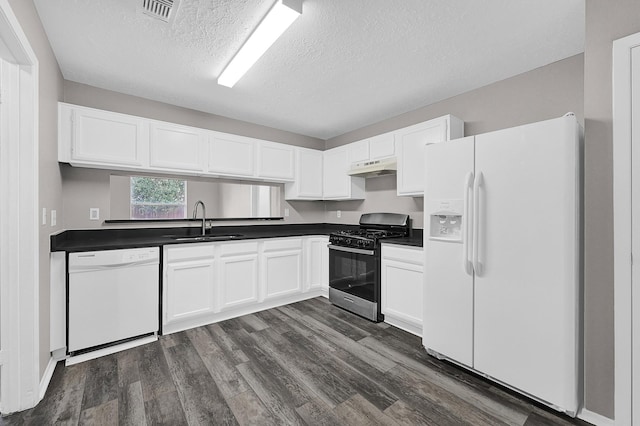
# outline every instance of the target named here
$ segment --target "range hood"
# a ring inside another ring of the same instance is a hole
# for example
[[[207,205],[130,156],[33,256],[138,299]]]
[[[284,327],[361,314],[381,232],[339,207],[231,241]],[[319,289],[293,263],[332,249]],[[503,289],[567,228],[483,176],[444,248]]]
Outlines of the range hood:
[[[369,177],[374,177],[395,174],[397,169],[397,162],[395,157],[390,157],[384,159],[360,162],[352,164],[351,168],[348,173],[350,176]]]

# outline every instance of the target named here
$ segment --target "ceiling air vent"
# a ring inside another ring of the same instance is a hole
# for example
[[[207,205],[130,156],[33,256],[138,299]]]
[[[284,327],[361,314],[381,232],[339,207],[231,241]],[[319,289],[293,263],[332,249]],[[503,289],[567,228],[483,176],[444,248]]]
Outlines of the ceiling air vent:
[[[177,5],[177,1],[173,0],[142,0],[143,4],[142,11],[145,14],[155,18],[163,21],[168,22],[172,16],[172,12]]]

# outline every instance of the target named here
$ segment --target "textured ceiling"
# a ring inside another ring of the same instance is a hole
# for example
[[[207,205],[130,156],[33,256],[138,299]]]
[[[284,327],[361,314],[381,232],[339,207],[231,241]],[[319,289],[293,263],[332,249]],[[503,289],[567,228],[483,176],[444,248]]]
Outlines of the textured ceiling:
[[[550,63],[584,51],[584,0],[304,0],[302,15],[233,88],[218,86],[215,79],[275,0],[182,0],[173,21],[168,24],[139,13],[141,0],[34,0],[65,79],[306,135],[326,139]]]

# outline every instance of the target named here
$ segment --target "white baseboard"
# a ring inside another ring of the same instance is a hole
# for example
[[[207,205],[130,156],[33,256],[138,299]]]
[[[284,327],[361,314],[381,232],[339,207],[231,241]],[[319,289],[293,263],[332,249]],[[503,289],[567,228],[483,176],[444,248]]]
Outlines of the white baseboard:
[[[384,322],[415,335],[422,338],[422,327],[419,327],[412,323],[399,318],[396,318],[385,313],[385,318]]]
[[[590,411],[584,408],[582,408],[578,413],[577,417],[580,419],[590,423],[597,426],[615,426],[615,421],[599,414]]]
[[[57,366],[57,361],[52,357],[50,357],[48,364],[42,377],[40,382],[39,389],[39,393],[38,402],[43,399],[52,377],[55,370],[56,364]]]
[[[97,350],[89,352],[79,355],[66,358],[65,366],[69,366],[100,357],[149,343],[154,342],[158,340],[158,336],[154,333],[153,335],[141,338],[116,345],[110,346]]]
[[[219,322],[268,309],[286,305],[321,296],[321,290],[313,290],[306,293],[300,293],[276,299],[266,301],[266,302],[255,303],[230,309],[200,317],[188,318],[182,321],[163,325],[162,334],[166,335],[210,324]]]

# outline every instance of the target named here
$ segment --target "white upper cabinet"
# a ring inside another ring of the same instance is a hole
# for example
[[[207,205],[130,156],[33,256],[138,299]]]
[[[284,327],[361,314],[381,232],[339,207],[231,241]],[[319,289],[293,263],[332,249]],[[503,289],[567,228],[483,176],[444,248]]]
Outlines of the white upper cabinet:
[[[431,120],[402,129],[395,132],[397,155],[397,195],[402,196],[424,196],[424,148],[426,144],[435,143],[463,137],[464,122],[454,116],[448,115],[443,117]]]
[[[254,176],[254,171],[256,147],[256,140],[249,138],[216,132],[211,132],[209,140],[209,150],[208,173],[217,174],[228,176],[249,177]]]
[[[351,163],[356,163],[370,160],[369,159],[369,140],[367,139],[348,144],[349,159]]]
[[[384,134],[378,135],[368,139],[355,142],[348,144],[349,154],[350,163],[357,163],[376,160],[395,156],[395,139],[394,132],[390,132]]]
[[[323,152],[317,150],[297,147],[295,150],[295,174],[293,182],[285,184],[285,200],[322,200],[323,196]]]
[[[289,145],[211,131],[209,141],[209,159],[207,172],[215,175],[272,181],[286,182],[294,180],[294,147]]]
[[[59,106],[59,161],[75,164],[86,164],[101,168],[108,168],[113,165],[125,169],[138,169],[146,166],[146,152],[148,148],[148,137],[144,120],[137,117],[89,108],[78,108],[62,103]]]
[[[160,171],[171,174],[232,178],[286,183],[285,196],[286,200],[353,200],[365,198],[365,178],[348,176],[353,163],[377,160],[397,156],[397,195],[402,196],[424,196],[424,174],[423,159],[424,145],[462,137],[464,122],[449,115],[322,152],[279,143],[202,129],[74,105],[59,103],[58,161],[83,167],[146,172]]]
[[[166,122],[63,103],[59,104],[58,161],[81,167],[147,172],[160,171],[171,174],[222,177],[279,182],[293,182],[295,175],[295,146],[175,124]]]
[[[263,141],[258,141],[257,170],[257,177],[270,180],[292,181],[294,178],[294,147],[289,145],[279,143]]]
[[[395,133],[393,132],[383,134],[379,135],[370,138],[369,143],[369,160],[374,160],[391,157],[396,155],[395,148]]]
[[[205,168],[205,156],[207,136],[205,132],[199,129],[162,122],[149,122],[149,151],[150,155],[149,162],[150,167],[154,169],[165,169],[182,171],[203,172]]]
[[[350,167],[349,150],[349,146],[341,146],[323,152],[324,156],[323,163],[323,198],[327,200],[338,200],[361,199],[365,199],[365,179],[361,177],[352,177],[347,174]]]

